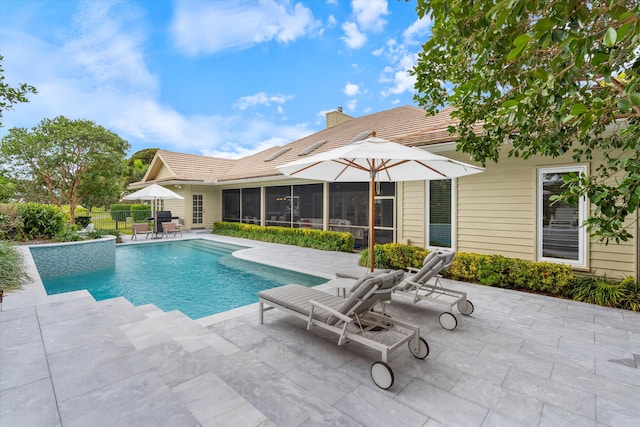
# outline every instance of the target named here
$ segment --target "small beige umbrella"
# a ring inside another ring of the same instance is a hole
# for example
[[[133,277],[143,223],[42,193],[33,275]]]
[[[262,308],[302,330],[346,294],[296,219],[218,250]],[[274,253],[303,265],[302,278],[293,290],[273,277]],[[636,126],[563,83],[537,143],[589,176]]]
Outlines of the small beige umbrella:
[[[152,184],[148,186],[128,195],[122,198],[126,200],[144,200],[153,201],[154,230],[154,233],[157,232],[156,209],[157,203],[158,200],[179,199],[184,199],[182,196],[166,188],[156,184]]]
[[[315,180],[339,182],[370,182],[369,251],[371,272],[374,268],[375,226],[374,222],[375,206],[375,182],[387,182],[412,181],[455,178],[482,172],[483,168],[457,161],[419,149],[406,146],[373,136],[347,145],[277,167],[279,171],[288,176]]]

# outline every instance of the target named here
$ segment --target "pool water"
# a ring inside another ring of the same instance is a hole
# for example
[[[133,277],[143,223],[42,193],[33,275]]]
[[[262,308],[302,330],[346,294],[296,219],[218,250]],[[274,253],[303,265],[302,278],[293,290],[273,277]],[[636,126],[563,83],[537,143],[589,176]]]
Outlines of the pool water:
[[[245,248],[201,239],[167,242],[117,246],[115,267],[89,273],[42,279],[48,295],[87,289],[96,300],[102,300],[122,296],[137,306],[152,303],[164,311],[179,310],[194,320],[256,302],[259,291],[291,283],[313,286],[326,282],[326,279],[243,260],[232,256],[233,251]]]

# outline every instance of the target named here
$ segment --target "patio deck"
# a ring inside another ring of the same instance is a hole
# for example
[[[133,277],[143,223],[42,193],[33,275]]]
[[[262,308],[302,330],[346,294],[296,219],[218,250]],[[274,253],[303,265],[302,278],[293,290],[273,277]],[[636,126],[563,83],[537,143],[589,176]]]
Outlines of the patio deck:
[[[123,298],[97,302],[86,292],[47,296],[38,280],[21,290],[7,295],[0,307],[0,426],[136,426],[257,425],[478,426],[637,425],[640,415],[640,314],[543,296],[450,281],[448,285],[467,292],[476,309],[471,317],[458,316],[458,329],[448,332],[437,324],[441,306],[424,302],[415,305],[398,295],[387,311],[393,316],[419,324],[431,351],[426,361],[413,358],[405,348],[390,358],[396,382],[388,392],[376,388],[367,371],[377,355],[353,342],[338,348],[335,337],[319,330],[305,331],[305,323],[275,310],[265,313],[265,325],[259,325],[256,305],[194,321],[178,312],[165,313],[153,306],[134,307]],[[357,255],[322,251],[187,232],[184,238],[193,236],[253,246],[239,253],[243,258],[331,278],[335,271],[355,268]]]

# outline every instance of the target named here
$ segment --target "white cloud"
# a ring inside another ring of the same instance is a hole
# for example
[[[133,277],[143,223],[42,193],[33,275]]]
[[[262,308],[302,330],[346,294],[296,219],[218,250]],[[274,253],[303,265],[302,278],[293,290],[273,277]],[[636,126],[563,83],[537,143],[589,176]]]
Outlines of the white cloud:
[[[357,22],[362,30],[379,32],[383,30],[387,22],[387,21],[381,17],[389,14],[387,0],[352,0],[352,9]]]
[[[356,110],[358,102],[358,99],[352,99],[348,101],[346,105],[346,109],[351,112],[353,112]]]
[[[421,44],[425,42],[430,32],[433,22],[430,18],[425,17],[417,20],[406,29],[403,33],[403,38],[406,44]],[[416,38],[420,38],[417,41]]]
[[[405,92],[409,92],[413,91],[416,80],[415,76],[410,75],[409,72],[400,70],[400,71],[395,72],[392,78],[393,85],[390,87],[382,91],[382,96],[386,97],[392,95],[397,95],[401,94]]]
[[[337,19],[333,16],[335,15],[330,15],[327,19],[327,27],[330,29],[334,28],[337,24]]]
[[[341,26],[345,33],[345,35],[341,38],[349,48],[356,49],[362,47],[366,43],[367,39],[366,35],[359,31],[356,23],[350,22],[346,22]]]
[[[412,49],[415,44],[399,43],[395,39],[391,38],[386,41],[383,47],[377,50],[378,56],[386,59],[389,64],[385,66],[379,78],[379,82],[388,85],[382,89],[381,94],[384,98],[393,95],[399,95],[408,92],[413,92],[416,78],[408,73],[413,69],[417,61],[418,54]],[[419,34],[413,30],[408,33],[415,34]]]
[[[358,85],[356,84],[351,83],[347,83],[344,88],[343,91],[347,96],[354,96],[358,94],[360,90]]]
[[[243,97],[238,100],[234,105],[234,107],[243,110],[260,105],[270,106],[272,104],[284,104],[287,100],[293,99],[293,95],[283,95],[279,94],[275,95],[270,95],[264,92],[260,92],[253,95]]]
[[[274,40],[283,43],[287,43],[309,34],[314,34],[320,31],[320,23],[314,19],[311,10],[299,2],[290,7],[290,3],[280,4],[272,0],[263,0],[259,2],[249,1],[220,1],[208,2],[182,1],[176,2],[171,28],[171,34],[177,47],[188,55],[196,56],[202,54],[215,53],[226,50],[242,50],[257,44]]]

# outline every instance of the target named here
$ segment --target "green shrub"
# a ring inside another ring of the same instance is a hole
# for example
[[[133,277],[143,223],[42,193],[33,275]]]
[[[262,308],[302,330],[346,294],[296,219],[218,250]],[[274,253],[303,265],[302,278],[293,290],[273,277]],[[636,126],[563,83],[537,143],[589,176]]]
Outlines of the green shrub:
[[[451,266],[446,270],[446,277],[456,280],[471,282],[480,283],[480,270],[483,269],[483,265],[487,260],[486,256],[477,254],[457,252],[454,261]]]
[[[131,204],[111,204],[110,209],[111,219],[118,221],[126,221],[127,218],[131,216]]]
[[[75,219],[75,223],[79,226],[77,227],[84,228],[88,226],[88,225],[91,221],[91,216],[76,216]]]
[[[143,204],[133,204],[129,206],[133,223],[134,222],[143,222],[152,216],[151,212],[151,206]]]
[[[316,229],[304,228],[271,227],[264,227],[257,225],[228,222],[215,222],[212,233],[227,236],[246,238],[254,240],[293,245],[331,251],[353,252],[354,243],[354,239],[351,233],[326,231]]]
[[[20,288],[23,282],[29,278],[24,269],[22,255],[16,248],[14,244],[6,241],[0,241],[0,291]]]
[[[21,222],[17,204],[0,204],[0,239],[5,240],[11,240],[20,238],[21,234]]]
[[[23,204],[18,204],[18,211],[20,218],[20,238],[25,240],[38,239],[48,239],[62,232],[67,222],[67,216],[58,206],[35,203],[25,203]]]
[[[425,258],[429,251],[423,248],[395,243],[383,244],[375,245],[374,252],[374,267],[378,268],[401,269],[409,267],[417,268],[421,267]],[[370,257],[369,248],[365,248],[362,252],[359,259],[359,265],[369,267],[369,261]]]
[[[620,307],[626,309],[636,312],[640,311],[640,282],[636,281],[633,277],[627,277],[620,282],[620,285],[623,291],[623,295]]]
[[[570,292],[571,297],[576,301],[584,302],[594,304],[611,307],[619,307],[624,298],[624,290],[620,282],[608,280],[605,278],[592,275],[576,277]]]
[[[505,257],[500,255],[484,255],[458,252],[452,264],[443,274],[447,278],[491,286],[529,291],[562,296],[567,296],[574,278],[572,269],[567,265],[543,262],[534,262]],[[424,257],[429,253],[427,249],[393,243],[375,246],[374,261],[376,268],[404,269],[408,267],[421,268]],[[369,251],[365,248],[360,257],[359,264],[365,266],[369,266]]]

